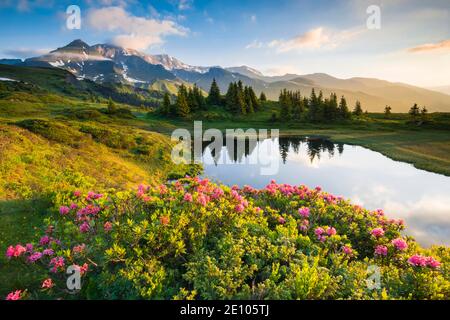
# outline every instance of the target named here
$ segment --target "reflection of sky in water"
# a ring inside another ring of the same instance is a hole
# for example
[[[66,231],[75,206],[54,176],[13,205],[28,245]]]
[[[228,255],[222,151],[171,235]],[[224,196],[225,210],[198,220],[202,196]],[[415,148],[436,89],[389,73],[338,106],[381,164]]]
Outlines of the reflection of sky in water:
[[[221,159],[223,164],[215,165],[209,148],[205,149],[203,160],[205,164],[205,175],[228,185],[237,184],[241,186],[248,184],[258,188],[264,188],[273,178],[279,183],[285,183],[297,185],[302,184],[312,187],[321,186],[325,191],[351,199],[355,203],[370,209],[382,208],[390,218],[404,218],[407,226],[407,233],[413,236],[423,245],[440,244],[450,245],[450,178],[440,175],[416,169],[409,164],[394,161],[380,154],[358,146],[340,145],[340,153],[337,145],[330,144],[322,145],[310,145],[306,142],[298,140],[292,144],[290,139],[265,140],[249,150],[247,156],[240,153],[237,157],[242,163],[232,162],[232,154],[224,146],[216,159]],[[262,152],[262,159],[266,167],[269,160],[277,161],[279,165],[279,173],[269,176],[260,175],[260,165],[252,164]],[[283,164],[281,150],[285,151],[287,163]],[[267,155],[267,147],[273,151]],[[264,146],[264,152],[259,151]]]

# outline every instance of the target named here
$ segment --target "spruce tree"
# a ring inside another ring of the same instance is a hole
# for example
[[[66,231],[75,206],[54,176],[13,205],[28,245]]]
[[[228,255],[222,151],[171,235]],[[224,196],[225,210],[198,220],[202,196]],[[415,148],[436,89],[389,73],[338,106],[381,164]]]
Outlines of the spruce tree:
[[[410,116],[415,120],[416,119],[420,112],[420,110],[416,102],[411,109],[409,111]]]
[[[189,115],[190,111],[188,103],[187,91],[185,86],[181,85],[178,92],[176,106],[176,115],[179,117],[186,117]]]
[[[353,113],[354,115],[359,117],[360,116],[364,113],[363,112],[360,101],[356,101],[354,111],[353,109]]]
[[[169,93],[166,92],[164,95],[163,102],[162,113],[167,116],[168,115],[170,114],[171,103]]]
[[[266,102],[267,100],[267,98],[264,92],[261,92],[260,97],[261,98],[259,98],[261,102]]]
[[[214,105],[218,106],[221,105],[221,97],[220,88],[219,88],[215,79],[214,77],[213,82],[212,82],[207,101],[209,105]]]
[[[392,108],[391,107],[386,105],[384,111],[384,116],[385,118],[389,118],[390,117]]]
[[[342,96],[339,105],[339,114],[341,118],[345,119],[349,119],[351,115],[351,114],[348,108],[347,103],[347,102],[344,96]]]

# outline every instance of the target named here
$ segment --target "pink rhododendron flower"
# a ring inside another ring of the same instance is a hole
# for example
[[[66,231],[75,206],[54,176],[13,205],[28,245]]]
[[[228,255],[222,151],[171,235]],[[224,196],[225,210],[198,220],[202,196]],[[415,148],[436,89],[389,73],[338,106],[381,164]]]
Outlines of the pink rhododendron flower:
[[[27,250],[24,246],[20,245],[16,245],[14,248],[14,246],[10,246],[7,248],[6,255],[9,258],[15,257],[16,258],[27,252]]]
[[[432,256],[426,258],[426,264],[428,267],[435,268],[439,268],[440,266],[440,262],[434,259],[435,258],[431,257]]]
[[[310,213],[310,209],[306,207],[303,207],[299,209],[298,212],[301,216],[305,218],[309,217]]]
[[[245,208],[242,204],[238,204],[237,206],[236,204],[235,211],[239,213],[240,213],[244,211],[245,209]]]
[[[110,232],[112,229],[112,223],[108,221],[106,223],[105,221],[104,227],[104,231],[106,232]]]
[[[408,245],[406,241],[401,238],[397,238],[397,239],[392,240],[392,242],[391,242],[397,250],[405,251],[408,247]]]
[[[279,223],[281,224],[285,224],[286,222],[286,221],[283,217],[279,217],[278,220]]]
[[[74,191],[73,195],[78,198],[79,197],[82,195],[81,191],[77,190],[75,191]]]
[[[351,247],[345,245],[343,246],[342,247],[342,251],[347,255],[352,255],[353,251]]]
[[[89,223],[85,222],[84,223],[80,225],[79,229],[81,233],[85,233],[89,232],[90,228],[90,227]]]
[[[84,252],[86,245],[84,244],[80,244],[82,245],[78,245],[73,248],[73,252],[77,254],[79,254],[83,252]]]
[[[13,292],[12,292],[7,295],[6,300],[10,301],[14,301],[22,299],[21,298],[22,291],[21,290],[17,290]]]
[[[388,248],[386,246],[382,245],[378,245],[375,249],[375,254],[378,255],[387,256],[388,250]]]
[[[408,263],[414,266],[418,266],[422,267],[426,266],[426,257],[417,254],[412,256],[408,259]]]
[[[51,270],[54,273],[56,273],[58,270],[59,269],[64,267],[65,263],[65,261],[63,257],[54,257],[56,258],[52,258],[50,262]]]
[[[191,194],[190,193],[186,193],[184,196],[183,200],[187,202],[192,202],[193,200],[193,198]]]
[[[44,280],[41,287],[45,289],[49,289],[53,287],[54,285],[54,284],[51,278],[47,278],[49,279]]]
[[[51,249],[47,249],[43,250],[42,254],[47,256],[51,256],[54,255],[54,251]]]
[[[376,236],[374,237],[379,237],[383,236],[385,232],[384,231],[382,228],[376,228],[371,231],[371,235]]]
[[[15,248],[13,246],[9,246],[6,251],[6,255],[8,259],[9,257],[9,259],[13,257],[14,257],[15,252]]]
[[[36,252],[32,254],[28,257],[28,261],[31,263],[34,263],[40,259],[42,258],[43,254],[39,252]]]
[[[29,243],[24,247],[26,247],[26,251],[29,253],[33,251],[33,244]]]
[[[59,210],[60,214],[62,215],[66,215],[70,212],[70,208],[66,206],[61,206]]]
[[[83,264],[83,266],[74,265],[75,269],[79,270],[81,276],[85,274],[88,270],[88,264],[84,263],[86,264]]]
[[[203,206],[206,206],[208,202],[209,201],[207,196],[204,194],[199,194],[197,200],[198,203]]]
[[[50,238],[47,236],[43,236],[40,240],[40,242],[39,242],[41,246],[47,245],[50,241]]]
[[[320,227],[316,228],[314,232],[315,232],[315,235],[319,237],[320,236],[324,233],[324,229]]]
[[[76,210],[78,207],[78,205],[74,203],[73,202],[70,206],[71,211],[72,210]]]
[[[331,227],[327,228],[327,234],[330,236],[332,236],[336,234],[336,229],[334,227]]]

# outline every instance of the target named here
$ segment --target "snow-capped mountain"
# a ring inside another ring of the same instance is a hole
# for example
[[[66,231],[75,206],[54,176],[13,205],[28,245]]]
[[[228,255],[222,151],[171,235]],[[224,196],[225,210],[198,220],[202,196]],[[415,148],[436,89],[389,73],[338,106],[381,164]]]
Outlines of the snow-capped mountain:
[[[144,88],[159,88],[176,87],[183,83],[190,85],[195,84],[204,90],[208,92],[212,81],[216,80],[222,92],[226,91],[230,82],[242,81],[244,85],[251,85],[257,93],[264,91],[270,99],[277,99],[281,89],[299,90],[304,94],[308,95],[312,88],[322,91],[325,97],[332,92],[346,97],[349,104],[353,104],[358,100],[370,111],[382,111],[385,105],[396,106],[396,110],[407,111],[413,103],[425,105],[432,111],[448,111],[450,103],[449,96],[436,92],[403,84],[366,78],[339,79],[326,74],[320,73],[305,75],[288,74],[281,76],[269,77],[254,69],[247,66],[234,67],[228,68],[191,66],[173,57],[166,55],[149,55],[133,50],[106,44],[99,44],[91,46],[81,40],[76,40],[43,56],[28,59],[23,62],[17,61],[4,60],[5,64],[46,67],[55,67],[67,70],[80,79],[87,79],[99,82],[120,82]]]
[[[86,78],[95,81],[112,81],[127,82],[133,84],[139,84],[152,83],[157,80],[174,80],[176,77],[173,71],[178,70],[203,74],[208,72],[210,68],[192,66],[184,63],[175,58],[165,55],[148,55],[132,49],[128,49],[106,44],[99,44],[91,46],[81,40],[76,40],[65,46],[57,49],[43,56],[27,59],[24,64],[29,65],[44,66],[48,65],[68,70],[80,78]]]

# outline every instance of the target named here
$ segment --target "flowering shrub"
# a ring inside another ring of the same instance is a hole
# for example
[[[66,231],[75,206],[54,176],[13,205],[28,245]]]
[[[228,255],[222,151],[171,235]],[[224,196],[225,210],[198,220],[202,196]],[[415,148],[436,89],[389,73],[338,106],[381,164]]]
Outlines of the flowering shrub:
[[[230,188],[197,178],[185,178],[156,187],[140,186],[136,192],[123,192],[108,196],[91,192],[84,196],[78,190],[68,197],[71,201],[55,211],[40,239],[33,243],[12,245],[5,250],[12,263],[21,263],[42,271],[39,282],[29,288],[19,288],[7,296],[8,300],[49,298],[114,299],[448,299],[450,291],[448,264],[450,256],[448,247],[437,247],[427,250],[421,249],[411,238],[402,236],[403,222],[386,218],[381,210],[372,212],[324,192],[320,188],[310,189],[304,186],[279,185],[272,181],[265,189],[257,190],[248,186]],[[74,265],[81,275],[82,290],[69,294],[66,285],[66,268]],[[381,272],[381,289],[373,289],[366,286],[369,265],[378,265]]]

